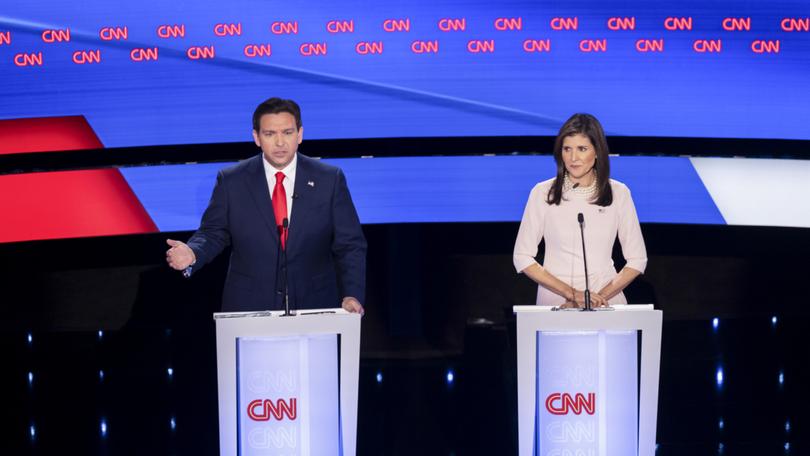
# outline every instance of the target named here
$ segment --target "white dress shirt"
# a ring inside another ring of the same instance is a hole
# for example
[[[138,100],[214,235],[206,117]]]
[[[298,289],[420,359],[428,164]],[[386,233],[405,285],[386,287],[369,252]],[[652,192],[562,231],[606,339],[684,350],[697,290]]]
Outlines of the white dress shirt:
[[[280,170],[274,168],[263,156],[263,162],[265,174],[268,184],[270,195],[272,200],[273,190],[276,184],[276,173],[280,171],[280,172],[284,173],[285,177],[282,183],[285,189],[288,215],[287,213],[288,224],[292,224],[292,219],[291,217],[296,173],[297,157],[297,153],[296,153],[290,163],[284,168]]]
[[[612,259],[613,246],[618,236],[628,267],[643,273],[647,262],[646,250],[634,204],[629,189],[620,182],[610,179],[613,198],[612,204],[605,207],[592,204],[587,197],[572,191],[564,192],[560,205],[550,205],[545,201],[554,178],[536,185],[531,192],[524,213],[514,247],[513,261],[518,273],[536,262],[535,258],[541,240],[545,239],[544,269],[568,285],[580,290],[585,289],[585,280],[580,229],[577,217],[578,213],[584,214],[584,234],[586,247],[590,289],[597,292],[609,283],[617,274]],[[537,305],[558,306],[565,302],[564,298],[539,285],[537,300]],[[626,299],[622,292],[609,300],[609,304],[626,304]]]

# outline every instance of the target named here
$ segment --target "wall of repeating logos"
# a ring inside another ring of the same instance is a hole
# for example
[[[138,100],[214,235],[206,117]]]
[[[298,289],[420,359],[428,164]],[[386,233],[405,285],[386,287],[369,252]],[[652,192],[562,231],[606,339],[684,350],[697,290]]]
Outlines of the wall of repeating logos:
[[[84,2],[79,9],[58,2],[42,0],[9,5],[0,18],[0,93],[6,101],[0,108],[0,119],[83,115],[106,147],[212,143],[250,140],[249,114],[259,101],[274,94],[292,98],[303,104],[307,138],[370,138],[460,136],[551,135],[573,111],[593,112],[612,134],[634,136],[810,139],[799,119],[806,116],[810,99],[804,87],[806,70],[802,63],[810,50],[810,18],[801,4],[790,0],[745,2],[726,0],[696,7],[675,1],[659,2],[653,11],[642,1],[528,3],[515,1],[493,3],[454,0],[382,3],[369,7],[363,2],[284,2],[268,11],[263,1],[249,0],[221,3],[180,1],[176,7],[154,0],[118,10],[101,1]]]

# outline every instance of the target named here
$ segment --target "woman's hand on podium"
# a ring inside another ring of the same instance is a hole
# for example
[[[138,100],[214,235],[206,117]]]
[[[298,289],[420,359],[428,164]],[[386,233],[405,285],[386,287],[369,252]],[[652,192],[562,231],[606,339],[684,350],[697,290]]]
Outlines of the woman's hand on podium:
[[[585,308],[585,296],[584,291],[574,290],[574,301],[565,301],[567,302],[560,307],[562,308]],[[608,307],[608,303],[606,299],[600,294],[595,292],[591,292],[590,295],[591,301],[591,305],[593,308],[600,307]]]
[[[167,243],[170,247],[166,253],[166,260],[169,266],[176,270],[183,271],[196,262],[196,258],[194,252],[189,246],[182,242],[177,240],[167,239]]]

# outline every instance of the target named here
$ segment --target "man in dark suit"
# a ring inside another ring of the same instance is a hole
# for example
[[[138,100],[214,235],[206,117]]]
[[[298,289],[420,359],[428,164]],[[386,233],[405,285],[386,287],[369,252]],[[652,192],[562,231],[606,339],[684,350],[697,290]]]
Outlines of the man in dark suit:
[[[277,310],[284,307],[282,288],[284,275],[280,269],[282,248],[286,252],[289,299],[291,307],[300,309],[335,307],[340,304],[347,311],[363,313],[366,243],[343,173],[340,169],[298,153],[297,149],[303,138],[300,109],[294,101],[272,98],[257,106],[253,118],[253,138],[263,153],[219,172],[216,185],[198,231],[186,243],[168,239],[167,263],[173,268],[189,275],[209,262],[230,244],[232,251],[223,296],[223,311]]]

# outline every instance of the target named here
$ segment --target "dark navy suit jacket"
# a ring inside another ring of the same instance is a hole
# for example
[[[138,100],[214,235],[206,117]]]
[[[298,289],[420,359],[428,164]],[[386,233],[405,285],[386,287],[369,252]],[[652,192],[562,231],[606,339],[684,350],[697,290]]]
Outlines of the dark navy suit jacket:
[[[295,182],[287,245],[287,254],[290,306],[299,309],[339,307],[342,297],[353,296],[363,303],[365,291],[365,266],[367,245],[342,170],[305,156],[298,153]],[[192,272],[207,264],[226,247],[232,245],[230,263],[223,294],[223,311],[277,310],[283,308],[282,294],[277,292],[284,280],[277,275],[280,242],[261,154],[219,172],[213,193],[198,230],[188,242],[197,257]]]

